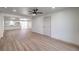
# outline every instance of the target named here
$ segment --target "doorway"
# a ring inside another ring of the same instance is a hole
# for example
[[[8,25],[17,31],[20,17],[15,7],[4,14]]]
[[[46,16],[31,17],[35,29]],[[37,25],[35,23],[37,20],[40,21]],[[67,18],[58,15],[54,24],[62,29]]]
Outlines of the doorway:
[[[45,16],[43,22],[43,29],[44,35],[51,36],[51,16]]]

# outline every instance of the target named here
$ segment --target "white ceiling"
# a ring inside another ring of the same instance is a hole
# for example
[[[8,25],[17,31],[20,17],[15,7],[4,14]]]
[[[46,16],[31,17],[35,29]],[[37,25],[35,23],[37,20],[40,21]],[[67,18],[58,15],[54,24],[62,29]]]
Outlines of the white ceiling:
[[[65,9],[63,7],[56,7],[56,8],[52,8],[52,7],[7,7],[7,8],[6,7],[0,7],[0,11],[1,13],[7,13],[7,14],[16,14],[16,15],[22,15],[22,16],[34,16],[27,11],[32,11],[34,8],[38,8],[38,11],[43,12],[43,14],[42,15],[52,13],[59,10]],[[38,15],[39,15],[39,14]],[[40,14],[41,15],[41,14]]]

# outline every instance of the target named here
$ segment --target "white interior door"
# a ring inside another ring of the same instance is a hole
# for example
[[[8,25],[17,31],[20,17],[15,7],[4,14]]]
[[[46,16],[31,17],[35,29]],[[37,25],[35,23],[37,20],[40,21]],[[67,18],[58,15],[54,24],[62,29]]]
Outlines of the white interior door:
[[[43,26],[43,31],[45,35],[51,36],[51,16],[46,16],[44,17]]]

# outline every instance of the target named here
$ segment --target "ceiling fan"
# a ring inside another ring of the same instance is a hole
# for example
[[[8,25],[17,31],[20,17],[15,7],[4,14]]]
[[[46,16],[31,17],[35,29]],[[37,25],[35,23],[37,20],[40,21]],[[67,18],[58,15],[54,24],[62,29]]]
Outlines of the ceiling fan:
[[[32,11],[28,11],[32,13],[30,14],[35,14],[35,15],[39,14],[43,14],[43,12],[39,12],[37,8],[33,9]]]

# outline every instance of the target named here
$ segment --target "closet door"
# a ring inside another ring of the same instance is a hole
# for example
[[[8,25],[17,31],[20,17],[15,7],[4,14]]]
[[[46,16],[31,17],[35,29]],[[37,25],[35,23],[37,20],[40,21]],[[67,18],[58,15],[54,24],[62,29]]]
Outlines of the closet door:
[[[50,36],[51,36],[51,16],[45,16],[43,22],[43,31],[45,35]]]

